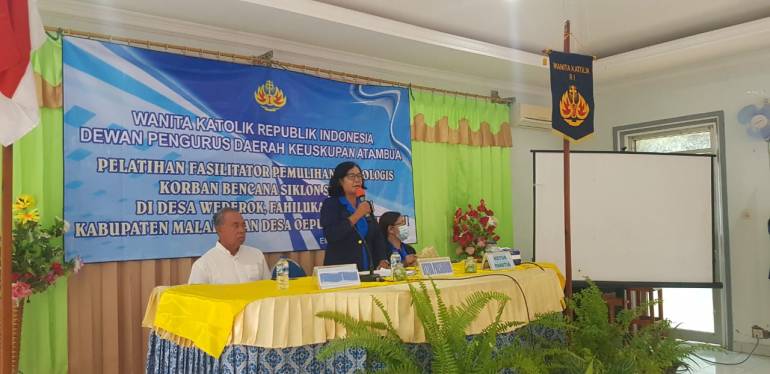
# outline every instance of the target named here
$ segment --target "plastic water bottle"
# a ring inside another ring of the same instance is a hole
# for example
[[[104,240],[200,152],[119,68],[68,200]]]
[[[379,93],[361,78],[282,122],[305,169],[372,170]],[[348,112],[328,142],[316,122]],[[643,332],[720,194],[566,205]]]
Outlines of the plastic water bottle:
[[[284,257],[280,258],[275,267],[276,271],[276,278],[278,289],[285,290],[289,288],[289,265],[288,260]]]
[[[394,269],[395,266],[401,262],[401,258],[399,253],[397,252],[392,252],[389,260],[391,269]]]
[[[393,252],[390,257],[390,264],[392,275],[394,281],[398,281],[405,280],[405,270],[401,261],[401,255],[397,252]]]

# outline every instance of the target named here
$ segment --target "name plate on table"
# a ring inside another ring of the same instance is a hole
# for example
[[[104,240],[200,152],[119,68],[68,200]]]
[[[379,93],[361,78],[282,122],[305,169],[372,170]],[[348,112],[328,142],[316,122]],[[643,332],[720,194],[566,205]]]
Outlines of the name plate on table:
[[[489,265],[490,270],[509,270],[514,268],[515,264],[510,252],[506,251],[499,251],[495,252],[486,253],[484,259],[484,263]],[[482,268],[485,266],[482,264]]]
[[[353,286],[360,286],[360,278],[356,264],[346,264],[344,265],[322,266],[315,267],[313,272],[320,289],[329,289]]]
[[[506,248],[502,248],[505,250],[510,253],[515,265],[520,265],[522,261],[520,250],[516,249]]]
[[[440,257],[436,258],[418,259],[418,266],[420,270],[423,277],[433,276],[454,275],[451,261],[449,257]]]

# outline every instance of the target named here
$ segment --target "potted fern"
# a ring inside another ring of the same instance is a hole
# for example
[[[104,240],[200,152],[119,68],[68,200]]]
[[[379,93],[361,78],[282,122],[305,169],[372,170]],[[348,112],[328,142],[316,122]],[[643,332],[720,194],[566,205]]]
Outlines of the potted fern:
[[[559,312],[540,316],[531,325],[559,331],[567,338],[563,341],[541,339],[536,336],[527,336],[521,338],[535,340],[539,349],[555,349],[560,353],[550,356],[552,368],[560,368],[555,372],[566,373],[663,373],[675,372],[681,366],[689,367],[688,361],[692,362],[691,355],[698,350],[715,350],[720,349],[710,345],[689,343],[671,337],[674,329],[669,320],[662,320],[633,332],[630,328],[632,321],[640,316],[650,303],[635,308],[621,311],[614,322],[609,322],[607,305],[603,301],[601,292],[596,285],[589,281],[589,287],[578,292],[567,303],[574,314],[574,318],[568,318]],[[530,330],[522,328],[522,335],[528,335]]]
[[[318,360],[325,360],[350,348],[362,348],[367,351],[368,369],[373,371],[379,368],[384,373],[419,373],[428,371],[438,373],[496,373],[503,369],[512,369],[519,373],[557,373],[562,374],[627,373],[631,374],[674,373],[682,364],[686,367],[692,353],[702,349],[713,350],[720,349],[709,345],[688,343],[672,338],[673,327],[667,319],[631,332],[630,325],[650,304],[620,312],[614,322],[609,321],[607,307],[597,286],[589,281],[589,287],[575,294],[567,303],[575,317],[569,318],[558,312],[539,315],[537,319],[517,330],[515,339],[507,346],[501,348],[496,345],[496,336],[521,323],[501,321],[501,312],[510,298],[501,293],[477,291],[457,307],[447,306],[441,297],[440,291],[431,280],[436,302],[434,307],[428,287],[421,281],[418,286],[409,285],[415,311],[422,324],[432,355],[430,367],[422,367],[415,356],[400,339],[382,302],[374,297],[374,302],[383,315],[385,322],[360,321],[338,312],[321,312],[316,315],[342,324],[347,330],[347,337],[330,342],[318,355]],[[496,318],[482,333],[471,338],[466,337],[466,329],[489,302],[498,302]]]
[[[329,311],[317,313],[318,317],[332,320],[344,326],[348,337],[331,341],[318,355],[318,360],[326,360],[351,348],[364,348],[367,352],[368,370],[376,370],[378,365],[383,373],[421,373],[427,370],[438,373],[484,373],[497,372],[505,368],[515,369],[519,373],[545,373],[547,367],[542,355],[534,350],[527,350],[528,354],[524,354],[523,342],[516,341],[502,349],[497,346],[496,339],[498,335],[522,323],[513,321],[501,321],[502,312],[510,299],[507,295],[498,292],[478,291],[470,295],[459,306],[446,306],[436,285],[431,281],[431,290],[423,281],[416,286],[409,284],[412,303],[421,322],[432,354],[430,367],[423,367],[400,339],[382,302],[373,296],[374,303],[384,316],[385,323],[356,320],[343,313]],[[488,303],[497,302],[497,312],[493,322],[478,335],[468,338],[466,330]],[[432,302],[431,291],[435,296],[436,308]]]

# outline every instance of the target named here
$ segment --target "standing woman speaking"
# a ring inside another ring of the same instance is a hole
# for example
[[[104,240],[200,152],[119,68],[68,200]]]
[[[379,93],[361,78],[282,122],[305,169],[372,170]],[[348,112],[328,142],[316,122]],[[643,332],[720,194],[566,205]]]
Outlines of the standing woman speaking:
[[[357,190],[366,189],[361,169],[356,163],[348,161],[338,164],[329,183],[328,193],[330,197],[323,202],[320,214],[320,221],[327,243],[324,265],[333,265],[355,263],[361,271],[369,270],[370,266],[387,267],[385,243],[382,233],[372,215],[373,208],[370,202],[358,200]]]

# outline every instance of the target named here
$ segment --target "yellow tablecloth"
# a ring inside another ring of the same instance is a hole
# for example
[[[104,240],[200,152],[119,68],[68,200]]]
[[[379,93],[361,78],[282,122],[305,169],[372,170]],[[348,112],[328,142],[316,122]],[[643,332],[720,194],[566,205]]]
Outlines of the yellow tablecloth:
[[[144,327],[153,328],[162,337],[184,346],[195,346],[215,357],[219,356],[227,344],[251,345],[268,348],[281,348],[321,343],[344,335],[344,328],[314,316],[321,311],[339,311],[360,319],[385,321],[372,301],[372,295],[383,301],[403,341],[414,343],[425,342],[425,336],[411,303],[408,286],[405,282],[362,283],[361,287],[331,290],[319,290],[313,277],[291,280],[289,290],[279,290],[275,282],[270,280],[234,285],[187,285],[172,287],[157,287],[150,297],[143,322]],[[542,269],[534,265],[523,265],[514,270],[502,272],[481,271],[475,274],[463,274],[459,264],[455,269],[456,276],[436,282],[447,305],[458,305],[470,294],[478,290],[501,291],[512,298],[503,314],[503,320],[527,321],[527,306],[532,319],[536,314],[562,310],[563,278],[555,265],[541,263]],[[495,315],[496,304],[487,307],[470,327],[468,333],[477,334],[492,321]],[[480,275],[503,274],[516,278],[526,295],[526,306],[520,290],[509,277]]]

